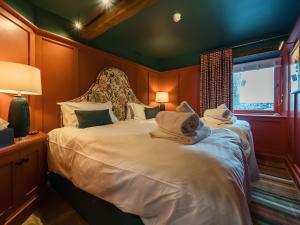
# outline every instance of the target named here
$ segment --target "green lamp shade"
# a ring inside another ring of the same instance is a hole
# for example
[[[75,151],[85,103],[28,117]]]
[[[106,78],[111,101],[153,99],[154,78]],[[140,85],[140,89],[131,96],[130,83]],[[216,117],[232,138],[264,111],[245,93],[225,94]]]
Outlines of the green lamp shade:
[[[30,116],[28,104],[27,99],[21,96],[14,96],[11,102],[9,110],[8,120],[9,124],[9,128],[13,128],[14,130],[14,136],[18,138],[19,137],[23,137],[27,136],[29,132],[30,122]]]

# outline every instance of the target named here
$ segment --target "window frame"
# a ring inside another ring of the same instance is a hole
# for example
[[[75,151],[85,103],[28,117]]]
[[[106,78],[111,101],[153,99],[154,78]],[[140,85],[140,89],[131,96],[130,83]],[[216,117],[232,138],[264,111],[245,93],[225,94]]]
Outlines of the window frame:
[[[282,92],[283,94],[282,87],[282,82],[281,75],[282,73],[281,66],[273,66],[275,67],[274,70],[274,110],[267,110],[269,111],[263,110],[233,110],[234,114],[251,114],[268,115],[272,115],[276,113],[282,114],[280,105],[282,104],[281,100]],[[232,104],[232,108],[234,104],[234,102],[233,101]],[[232,95],[234,92],[234,90],[232,90]],[[233,83],[233,78],[232,81]]]

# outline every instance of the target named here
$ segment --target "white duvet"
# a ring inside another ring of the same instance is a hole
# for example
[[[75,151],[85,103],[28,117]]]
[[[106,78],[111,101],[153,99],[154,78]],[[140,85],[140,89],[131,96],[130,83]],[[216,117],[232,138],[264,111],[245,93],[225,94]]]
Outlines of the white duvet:
[[[79,188],[113,204],[125,212],[135,214],[141,217],[145,225],[248,225],[252,224],[249,212],[247,200],[249,188],[247,162],[241,148],[241,138],[229,129],[214,129],[212,135],[198,144],[186,146],[167,140],[150,138],[149,132],[158,128],[155,121],[143,121],[131,120],[116,123],[112,125],[82,129],[68,127],[56,129],[49,133],[49,145],[48,158],[49,170],[65,177],[71,181]]]

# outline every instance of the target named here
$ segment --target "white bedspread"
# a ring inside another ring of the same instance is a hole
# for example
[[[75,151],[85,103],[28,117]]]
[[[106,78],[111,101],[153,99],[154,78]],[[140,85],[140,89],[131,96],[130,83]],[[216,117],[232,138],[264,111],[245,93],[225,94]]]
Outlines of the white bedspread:
[[[212,135],[201,142],[190,146],[185,146],[169,140],[150,138],[149,132],[158,128],[155,121],[143,121],[132,120],[119,122],[106,126],[81,129],[68,127],[56,129],[49,133],[49,145],[48,158],[49,170],[64,176],[81,189],[114,204],[123,211],[140,216],[145,225],[252,225],[248,207],[247,198],[249,189],[247,163],[240,147],[241,143],[239,136],[227,129],[214,129]]]
[[[246,155],[249,170],[250,178],[251,181],[255,181],[255,180],[259,179],[259,171],[255,155],[253,137],[250,125],[247,121],[242,120],[238,120],[233,124],[217,124],[212,122],[206,121],[205,122],[206,126],[207,126],[213,129],[225,128],[230,130],[234,132],[239,136],[246,147],[244,148],[244,152]]]

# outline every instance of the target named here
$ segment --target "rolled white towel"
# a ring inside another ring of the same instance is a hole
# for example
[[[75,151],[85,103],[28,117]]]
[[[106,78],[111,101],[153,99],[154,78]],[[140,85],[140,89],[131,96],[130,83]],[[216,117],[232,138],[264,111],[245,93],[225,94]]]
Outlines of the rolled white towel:
[[[157,115],[155,119],[159,127],[164,130],[172,133],[180,135],[193,136],[195,135],[195,131],[199,128],[200,121],[198,115],[197,115],[193,113],[182,112],[166,111],[162,111],[157,114]]]
[[[226,105],[227,104],[222,104],[217,107],[219,110],[223,110],[223,117],[225,118],[229,118],[233,116],[233,114],[230,110]]]
[[[236,116],[232,116],[230,119],[226,120],[221,120],[206,116],[204,116],[203,119],[205,123],[211,123],[219,125],[229,124],[233,124],[237,121],[237,117]]]
[[[179,106],[176,107],[176,111],[179,112],[188,112],[197,114],[199,116],[192,108],[186,101],[182,101]],[[204,125],[204,121],[199,117],[200,121],[199,122],[199,127],[197,128],[202,128]]]
[[[182,101],[179,106],[176,107],[176,111],[179,112],[187,112],[194,113],[196,114],[194,110],[192,108],[186,101]]]
[[[158,138],[165,139],[178,142],[185,145],[192,145],[197,143],[203,140],[209,136],[211,135],[211,129],[208,127],[205,126],[201,128],[196,130],[196,134],[193,136],[189,136],[174,134],[162,129],[160,129],[150,132],[150,136],[153,138]]]
[[[215,119],[217,119],[223,121],[230,120],[233,115],[233,113],[229,110],[225,104],[223,104],[214,109],[211,109],[205,110],[204,115],[204,117],[211,117]]]

